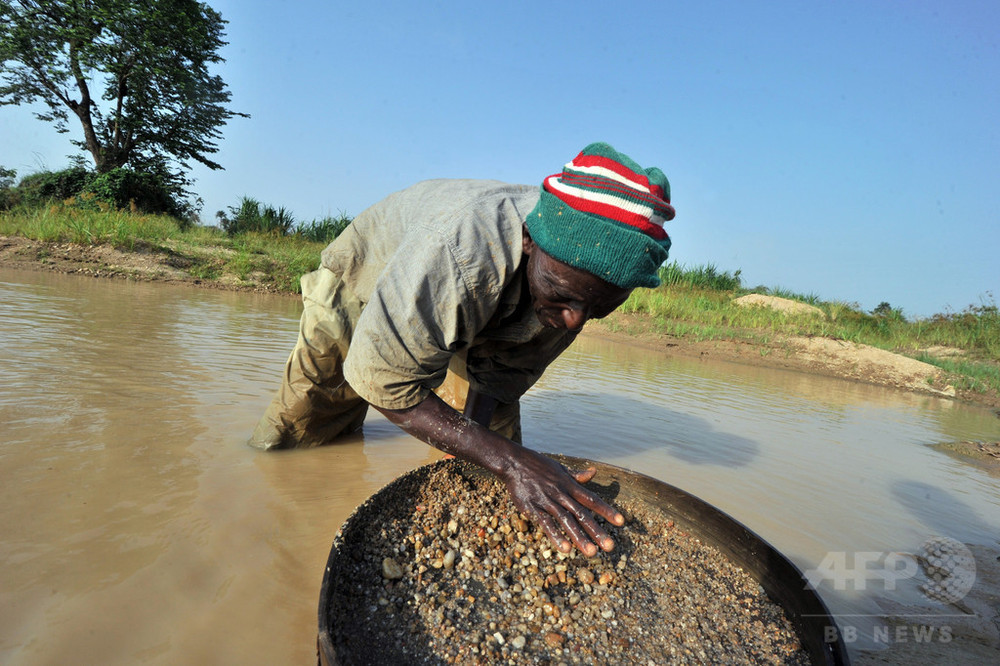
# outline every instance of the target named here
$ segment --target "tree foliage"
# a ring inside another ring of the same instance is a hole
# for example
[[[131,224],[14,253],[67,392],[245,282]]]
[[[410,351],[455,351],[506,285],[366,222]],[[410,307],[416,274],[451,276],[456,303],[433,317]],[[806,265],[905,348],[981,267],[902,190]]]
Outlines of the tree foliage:
[[[221,77],[210,73],[211,66],[220,63],[225,21],[209,5],[191,0],[0,0],[0,105],[43,102],[48,109],[35,114],[40,120],[52,122],[59,132],[68,132],[71,113],[81,124],[84,140],[72,142],[90,153],[99,174],[125,166],[162,175],[166,171],[177,177],[176,165],[188,170],[191,159],[213,169],[223,168],[210,158],[216,152],[221,128],[232,116],[246,116],[226,108],[232,97]]]

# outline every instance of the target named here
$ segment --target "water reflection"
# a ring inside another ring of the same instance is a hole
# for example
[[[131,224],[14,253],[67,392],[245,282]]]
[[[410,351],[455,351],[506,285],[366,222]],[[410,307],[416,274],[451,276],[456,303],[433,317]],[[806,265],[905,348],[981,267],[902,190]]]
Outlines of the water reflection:
[[[606,456],[637,456],[650,451],[665,452],[682,461],[694,464],[742,467],[750,464],[759,452],[759,445],[753,440],[735,433],[720,430],[706,418],[670,409],[664,405],[612,393],[581,393],[573,391],[544,390],[532,395],[529,423],[560,423],[557,440],[549,443],[526,433],[526,442],[534,448],[577,456],[594,455],[595,451]]]
[[[0,663],[311,663],[315,657],[316,599],[332,535],[354,507],[396,475],[439,456],[371,411],[363,432],[329,448],[264,454],[242,444],[277,386],[281,367],[295,340],[300,305],[293,299],[0,270],[0,423],[0,471],[4,478],[0,552],[5,584],[0,588]],[[807,569],[833,550],[913,551],[931,535],[995,544],[1000,492],[989,475],[927,446],[944,440],[1000,438],[993,413],[947,401],[782,371],[681,359],[584,335],[527,396],[523,406],[525,439],[534,448],[603,460],[671,482],[732,514]],[[873,596],[820,589],[838,612],[878,612]]]

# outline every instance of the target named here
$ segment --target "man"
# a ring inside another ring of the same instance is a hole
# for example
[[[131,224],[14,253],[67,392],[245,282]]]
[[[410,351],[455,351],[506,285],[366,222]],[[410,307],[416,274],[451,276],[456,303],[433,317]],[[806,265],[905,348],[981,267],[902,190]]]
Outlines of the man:
[[[323,251],[321,268],[301,278],[304,306],[298,342],[288,361],[282,387],[255,430],[250,444],[265,449],[320,445],[360,428],[369,404],[409,434],[447,453],[480,465],[503,479],[517,508],[537,521],[556,547],[567,553],[575,545],[589,557],[615,544],[593,514],[621,526],[623,516],[583,486],[595,471],[573,472],[520,444],[519,398],[574,339],[589,318],[603,318],[624,302],[634,288],[658,285],[657,270],[666,259],[670,242],[662,223],[673,218],[668,180],[658,168],[645,169],[607,144],[594,143],[539,188],[491,181],[429,180],[392,195],[362,213]],[[451,369],[448,386],[467,382],[466,396],[442,386]]]

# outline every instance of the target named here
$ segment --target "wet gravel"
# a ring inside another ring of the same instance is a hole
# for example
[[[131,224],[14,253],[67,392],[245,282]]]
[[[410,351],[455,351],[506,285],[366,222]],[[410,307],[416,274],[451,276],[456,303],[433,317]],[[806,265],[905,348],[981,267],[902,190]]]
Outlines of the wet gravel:
[[[649,507],[615,502],[628,518],[625,527],[605,526],[617,542],[615,551],[588,558],[578,552],[563,554],[554,549],[546,536],[514,508],[503,484],[461,461],[445,461],[423,468],[389,486],[355,512],[336,539],[336,569],[329,573],[331,634],[339,660],[346,664],[621,664],[704,663],[805,664],[810,663],[782,609],[770,600],[756,581],[710,546],[681,530],[670,518]]]

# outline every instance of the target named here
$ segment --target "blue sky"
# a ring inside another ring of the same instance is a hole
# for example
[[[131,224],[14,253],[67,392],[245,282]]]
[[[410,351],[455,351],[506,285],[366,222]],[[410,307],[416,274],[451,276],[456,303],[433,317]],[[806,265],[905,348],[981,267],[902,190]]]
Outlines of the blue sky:
[[[721,270],[741,270],[745,286],[763,285],[858,304],[869,311],[884,300],[913,318],[1000,299],[1000,3],[986,1],[748,2],[575,2],[258,2],[210,1],[229,23],[221,73],[233,93],[232,108],[253,116],[229,122],[217,158],[226,171],[194,170],[206,220],[246,195],[291,209],[299,220],[360,211],[392,191],[431,177],[478,177],[537,184],[592,141],[607,141],[645,166],[660,166],[670,178],[677,217],[667,226],[675,244],[670,257],[688,266],[711,263]],[[69,140],[22,108],[0,109],[0,164],[25,173],[65,166]]]

